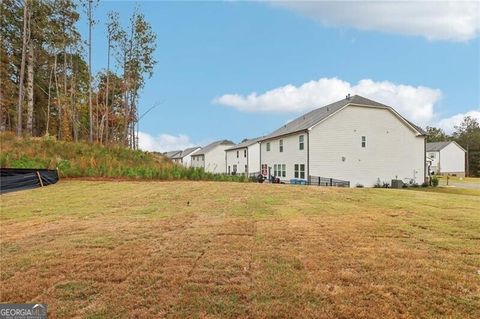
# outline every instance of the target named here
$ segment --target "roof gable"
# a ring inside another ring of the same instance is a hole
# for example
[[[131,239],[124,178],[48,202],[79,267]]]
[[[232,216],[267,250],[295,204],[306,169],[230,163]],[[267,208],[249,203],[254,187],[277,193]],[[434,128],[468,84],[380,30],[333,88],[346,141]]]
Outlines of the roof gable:
[[[355,95],[349,99],[343,99],[320,108],[315,109],[291,121],[263,138],[264,140],[293,133],[307,130],[312,128],[349,105],[354,105],[361,106],[382,108],[390,111],[414,131],[421,135],[427,134],[419,127],[407,120],[403,117],[391,107],[386,105],[363,97],[358,95]]]
[[[429,152],[436,152],[440,151],[450,144],[453,143],[459,147],[459,148],[465,152],[467,151],[455,141],[444,141],[442,142],[431,142],[426,144],[426,151]]]
[[[261,141],[264,137],[258,137],[256,138],[248,139],[229,148],[224,151],[234,150],[251,146],[252,145]]]
[[[169,151],[164,153],[164,155],[168,158],[172,159],[179,154],[181,154],[182,151],[181,150],[178,150],[174,151]]]
[[[228,140],[224,139],[226,140],[221,140],[213,142],[214,143],[209,144],[201,149],[201,150],[197,152],[193,155],[191,156],[204,155],[211,151],[215,148],[220,145],[234,145],[234,143],[232,141]]]
[[[197,150],[197,149],[201,149],[201,147],[197,146],[195,147],[188,148],[180,152],[173,157],[174,158],[183,158],[187,156]]]

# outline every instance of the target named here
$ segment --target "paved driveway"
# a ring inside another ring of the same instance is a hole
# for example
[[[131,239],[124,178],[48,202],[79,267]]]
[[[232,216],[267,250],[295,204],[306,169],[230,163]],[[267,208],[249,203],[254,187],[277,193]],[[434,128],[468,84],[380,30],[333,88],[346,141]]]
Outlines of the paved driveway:
[[[465,182],[461,182],[449,181],[448,186],[452,186],[460,188],[471,189],[480,189],[480,183]],[[445,181],[442,180],[440,184],[440,186],[447,186]]]

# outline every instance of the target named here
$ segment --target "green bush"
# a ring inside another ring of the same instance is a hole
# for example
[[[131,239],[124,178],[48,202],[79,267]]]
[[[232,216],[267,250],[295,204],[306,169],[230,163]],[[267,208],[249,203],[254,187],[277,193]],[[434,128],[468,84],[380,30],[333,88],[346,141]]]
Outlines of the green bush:
[[[439,185],[439,181],[438,177],[434,176],[433,178],[432,176],[431,182],[433,187],[437,187]]]

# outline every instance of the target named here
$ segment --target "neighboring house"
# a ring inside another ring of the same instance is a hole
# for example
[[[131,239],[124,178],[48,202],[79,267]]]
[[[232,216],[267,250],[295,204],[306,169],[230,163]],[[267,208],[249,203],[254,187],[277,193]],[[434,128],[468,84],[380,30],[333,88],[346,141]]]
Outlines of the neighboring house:
[[[164,152],[163,155],[168,158],[172,160],[173,162],[173,158],[182,152],[181,150],[175,150],[177,151],[172,151]]]
[[[404,118],[391,107],[356,95],[312,111],[288,123],[261,140],[261,169],[263,175],[272,175],[286,181],[293,179],[307,180],[311,177],[312,184],[317,177],[332,178],[351,182],[349,186],[354,187],[358,184],[368,187],[375,185],[377,181],[391,183],[392,178],[421,184],[425,181],[425,132]]]
[[[260,142],[261,138],[254,138],[245,140],[238,144],[226,149],[226,156],[227,174],[230,175],[244,174],[245,175],[256,174],[256,175],[260,174]]]
[[[197,146],[195,147],[188,148],[176,154],[172,157],[172,161],[176,163],[181,164],[187,167],[191,167],[191,156],[200,150],[202,148]]]
[[[430,170],[433,174],[452,175],[464,177],[465,175],[465,161],[466,151],[459,144],[454,141],[447,141],[445,142],[441,142],[427,143],[426,146],[427,158],[429,158],[431,162],[430,166]]]
[[[205,171],[213,173],[226,173],[226,155],[225,150],[235,144],[228,140],[221,140],[212,143],[206,146],[191,156],[191,166],[203,168]]]

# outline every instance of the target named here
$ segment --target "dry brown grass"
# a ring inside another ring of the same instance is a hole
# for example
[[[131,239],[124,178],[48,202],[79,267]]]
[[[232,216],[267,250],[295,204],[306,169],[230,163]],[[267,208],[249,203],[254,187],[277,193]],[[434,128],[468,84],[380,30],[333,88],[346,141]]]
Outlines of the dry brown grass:
[[[157,318],[161,317],[196,318],[288,318],[294,317],[331,318],[478,318],[480,313],[480,191],[470,190],[454,194],[445,191],[363,189],[333,189],[294,186],[204,182],[138,182],[76,181],[63,182],[41,189],[1,195],[1,302],[43,302],[48,303],[50,318]]]

